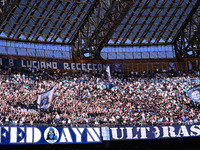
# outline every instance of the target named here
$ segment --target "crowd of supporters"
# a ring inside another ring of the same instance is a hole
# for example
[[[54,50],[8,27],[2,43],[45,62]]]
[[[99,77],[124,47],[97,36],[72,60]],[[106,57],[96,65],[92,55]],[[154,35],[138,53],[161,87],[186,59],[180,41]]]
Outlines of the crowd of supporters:
[[[112,73],[112,88],[110,89],[106,74],[105,72],[81,72],[68,73],[60,71],[55,71],[26,69],[10,68],[2,67],[0,70],[0,124],[5,125],[36,125],[41,124],[71,126],[142,126],[151,125],[174,124],[191,124],[200,122],[200,107],[198,103],[193,103],[187,95],[186,91],[194,86],[199,84],[200,80],[198,71],[187,73],[178,72],[168,73],[149,73],[145,72],[141,74],[134,73],[126,74]],[[40,109],[37,104],[37,94],[48,90],[55,85],[55,89],[50,109]]]

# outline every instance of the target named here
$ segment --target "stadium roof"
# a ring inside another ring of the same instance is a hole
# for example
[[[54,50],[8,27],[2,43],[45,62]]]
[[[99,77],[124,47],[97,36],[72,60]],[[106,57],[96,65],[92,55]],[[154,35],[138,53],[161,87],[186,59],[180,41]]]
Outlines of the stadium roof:
[[[88,41],[94,40],[93,34],[103,34],[107,36],[107,39],[102,41],[104,46],[107,45],[148,45],[171,44],[177,33],[195,6],[195,5],[199,4],[198,0],[136,0],[132,1],[128,0],[8,0],[4,0],[8,3],[6,8],[6,2],[2,8],[2,13],[0,21],[0,39],[5,39],[21,41],[39,42],[52,43],[73,44],[73,42],[77,41],[78,36],[82,36],[82,41]],[[106,27],[110,24],[105,22],[106,20],[111,21],[112,19],[109,20],[109,16],[115,19],[114,25],[109,26],[112,28]],[[101,29],[110,30],[106,34]],[[103,36],[95,36],[97,40]]]

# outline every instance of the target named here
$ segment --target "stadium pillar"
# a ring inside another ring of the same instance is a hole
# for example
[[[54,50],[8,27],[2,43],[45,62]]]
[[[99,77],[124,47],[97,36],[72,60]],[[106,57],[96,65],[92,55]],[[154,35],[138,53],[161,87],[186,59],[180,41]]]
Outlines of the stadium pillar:
[[[178,62],[183,61],[183,58],[186,57],[198,57],[200,54],[200,36],[199,38],[200,30],[200,22],[195,20],[200,17],[199,16],[200,5],[200,1],[198,0],[190,12],[185,21],[175,36],[173,40],[176,56]]]
[[[120,24],[126,15],[132,7],[134,3],[134,1],[130,0],[123,1],[119,0],[112,0],[110,4],[104,4],[106,3],[102,0],[96,0],[90,8],[86,17],[84,17],[82,21],[80,26],[78,27],[78,31],[74,34],[70,40],[72,45],[74,45],[76,52],[76,54],[77,58],[82,59],[99,59],[99,60],[103,59],[101,56],[101,51],[106,44],[108,43],[116,29]],[[94,29],[91,33],[90,29]],[[105,11],[104,15],[101,14]]]

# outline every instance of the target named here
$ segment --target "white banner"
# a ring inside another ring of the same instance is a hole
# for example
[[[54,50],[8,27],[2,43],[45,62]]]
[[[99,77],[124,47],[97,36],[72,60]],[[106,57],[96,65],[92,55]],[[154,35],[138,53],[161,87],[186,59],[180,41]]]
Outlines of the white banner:
[[[52,101],[54,90],[54,86],[53,88],[46,92],[39,94],[38,93],[37,105],[38,103],[38,108],[47,109],[50,107]]]

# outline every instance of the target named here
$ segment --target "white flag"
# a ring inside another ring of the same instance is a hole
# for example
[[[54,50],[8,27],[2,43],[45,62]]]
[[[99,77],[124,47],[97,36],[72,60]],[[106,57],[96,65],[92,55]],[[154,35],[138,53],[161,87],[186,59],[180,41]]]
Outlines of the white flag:
[[[108,77],[108,81],[111,82],[111,75],[110,70],[110,66],[108,65],[106,69],[106,72]]]
[[[37,105],[38,103],[38,108],[47,109],[50,107],[52,100],[54,91],[54,87],[52,88],[48,91],[40,94],[38,94]]]

